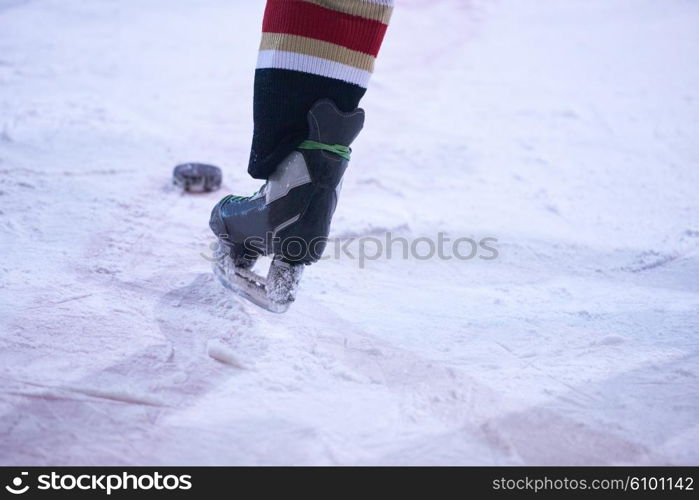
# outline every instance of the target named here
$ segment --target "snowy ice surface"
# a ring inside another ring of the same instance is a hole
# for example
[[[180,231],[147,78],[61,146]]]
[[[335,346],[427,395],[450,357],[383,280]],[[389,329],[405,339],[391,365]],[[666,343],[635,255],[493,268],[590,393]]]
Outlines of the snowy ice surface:
[[[259,186],[245,172],[251,129],[252,82],[263,2],[220,0],[0,0],[0,464],[699,464],[699,2],[682,0],[400,0],[366,98],[367,126],[356,143],[333,228],[335,237],[392,234],[412,239],[437,234],[498,238],[499,259],[488,261],[377,259],[363,266],[346,257],[323,261],[307,270],[296,305],[284,316],[272,315],[226,292],[210,275],[208,212],[224,192],[251,193]],[[168,186],[172,165],[193,159],[223,166],[225,189],[211,195],[183,195]]]

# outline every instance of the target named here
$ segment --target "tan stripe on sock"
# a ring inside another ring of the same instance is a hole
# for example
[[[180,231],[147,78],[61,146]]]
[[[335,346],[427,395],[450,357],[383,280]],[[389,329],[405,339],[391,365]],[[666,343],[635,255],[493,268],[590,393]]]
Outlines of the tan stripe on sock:
[[[317,57],[354,67],[365,71],[372,72],[374,67],[375,58],[368,54],[348,49],[342,46],[306,37],[277,33],[263,33],[260,50],[275,50],[298,53]]]
[[[303,1],[317,5],[340,12],[379,21],[385,24],[389,23],[393,8],[392,6],[383,5],[365,0],[303,0]]]

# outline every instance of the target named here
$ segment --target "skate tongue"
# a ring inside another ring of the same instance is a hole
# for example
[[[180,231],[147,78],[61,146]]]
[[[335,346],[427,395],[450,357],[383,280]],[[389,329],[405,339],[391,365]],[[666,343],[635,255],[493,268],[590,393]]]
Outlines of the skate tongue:
[[[309,136],[307,141],[327,145],[341,145],[348,148],[363,128],[365,117],[364,109],[359,108],[347,113],[341,111],[331,99],[323,99],[318,101],[313,105],[308,113]]]

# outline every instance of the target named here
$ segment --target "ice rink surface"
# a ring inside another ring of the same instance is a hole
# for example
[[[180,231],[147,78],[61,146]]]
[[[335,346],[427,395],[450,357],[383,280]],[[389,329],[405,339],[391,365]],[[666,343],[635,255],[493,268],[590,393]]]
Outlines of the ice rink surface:
[[[367,126],[355,145],[332,232],[339,241],[362,236],[497,238],[497,260],[380,258],[363,264],[344,255],[308,268],[297,303],[285,316],[271,315],[230,295],[210,277],[208,213],[225,193],[249,194],[259,186],[245,172],[251,133],[252,84],[264,2],[220,0],[0,0],[0,464],[699,464],[699,3],[687,0],[400,0],[366,98]],[[225,189],[209,195],[185,196],[169,186],[171,167],[193,159],[222,165]]]

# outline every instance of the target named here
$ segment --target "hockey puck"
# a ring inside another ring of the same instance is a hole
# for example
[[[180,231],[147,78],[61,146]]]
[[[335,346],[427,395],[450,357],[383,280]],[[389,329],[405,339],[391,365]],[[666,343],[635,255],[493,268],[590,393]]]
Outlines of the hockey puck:
[[[199,163],[187,163],[176,166],[173,171],[173,183],[188,192],[211,192],[219,189],[222,181],[222,174],[221,169],[217,166]]]

